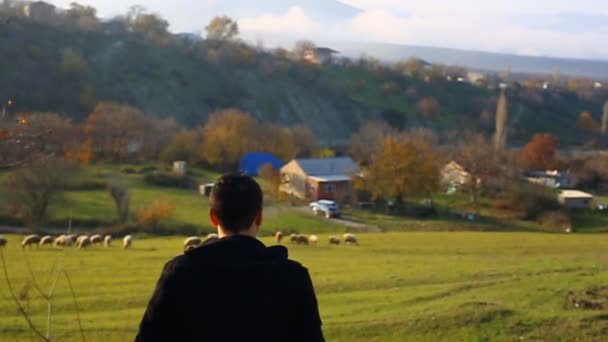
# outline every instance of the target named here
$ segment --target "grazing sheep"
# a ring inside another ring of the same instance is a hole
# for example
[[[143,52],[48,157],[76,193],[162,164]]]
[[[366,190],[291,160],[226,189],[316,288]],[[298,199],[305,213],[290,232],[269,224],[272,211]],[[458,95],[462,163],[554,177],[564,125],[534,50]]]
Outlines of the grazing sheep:
[[[319,239],[317,235],[312,235],[308,238],[308,242],[313,245],[316,245]]]
[[[104,246],[107,248],[111,247],[112,237],[111,235],[105,235],[104,240]]]
[[[7,244],[7,239],[5,237],[1,236],[0,237],[0,247],[5,247]]]
[[[292,234],[291,238],[291,242],[299,245],[302,244],[307,245],[309,244],[309,240],[307,236],[306,235],[298,234]]]
[[[184,250],[188,250],[189,249],[198,247],[201,243],[202,242],[200,237],[196,236],[192,236],[187,238],[186,238],[184,242]]]
[[[54,243],[55,247],[70,247],[74,244],[74,240],[68,235],[63,234],[61,235],[55,239]]]
[[[283,237],[283,233],[279,231],[278,230],[275,234],[275,239],[278,244],[280,244]]]
[[[91,245],[91,241],[89,237],[85,235],[82,235],[78,237],[77,244],[77,248],[80,249],[84,249],[90,246]]]
[[[40,237],[37,235],[33,234],[25,237],[22,242],[22,248],[27,247],[25,246],[30,246],[34,245],[38,246],[38,245],[40,241]]]
[[[219,235],[215,233],[211,233],[207,235],[203,243],[211,243],[216,241],[219,240]]]
[[[51,245],[53,244],[53,240],[52,236],[46,235],[48,236],[45,236],[40,239],[39,246]]]
[[[290,236],[290,242],[293,243],[298,243],[299,239],[299,235],[294,233],[293,232]]]
[[[97,234],[94,235],[90,237],[90,241],[92,245],[97,244],[101,245],[103,241],[103,237],[101,235]]]
[[[343,235],[343,237],[345,244],[353,244],[358,245],[358,241],[356,237],[353,234],[347,233]]]
[[[331,245],[340,245],[341,240],[339,240],[341,239],[335,236],[331,236],[329,239],[330,246]]]
[[[75,234],[69,234],[67,235],[66,236],[66,237],[74,242],[76,241],[78,236]]]
[[[132,236],[130,235],[126,235],[123,239],[123,247],[124,249],[128,249],[132,247]]]

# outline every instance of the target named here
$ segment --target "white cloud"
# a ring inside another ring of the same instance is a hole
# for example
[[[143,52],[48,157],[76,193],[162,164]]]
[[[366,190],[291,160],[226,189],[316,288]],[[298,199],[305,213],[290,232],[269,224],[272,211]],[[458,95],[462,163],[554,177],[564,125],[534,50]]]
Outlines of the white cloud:
[[[239,26],[242,31],[252,31],[258,33],[295,33],[302,34],[318,30],[321,27],[308,17],[300,7],[291,7],[284,15],[275,15],[269,14],[252,18],[243,18],[239,20]]]

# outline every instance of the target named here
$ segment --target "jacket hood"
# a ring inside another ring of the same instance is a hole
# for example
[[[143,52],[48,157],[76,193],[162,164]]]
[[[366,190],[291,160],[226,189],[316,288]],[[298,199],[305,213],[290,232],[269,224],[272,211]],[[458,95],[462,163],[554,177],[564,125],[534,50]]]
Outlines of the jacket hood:
[[[285,262],[288,258],[288,250],[283,246],[275,246],[267,247],[259,240],[248,236],[240,235],[230,236],[218,240],[205,242],[201,246],[185,252],[186,255],[196,258],[198,262],[228,266],[232,265],[238,267],[254,264],[272,264]]]

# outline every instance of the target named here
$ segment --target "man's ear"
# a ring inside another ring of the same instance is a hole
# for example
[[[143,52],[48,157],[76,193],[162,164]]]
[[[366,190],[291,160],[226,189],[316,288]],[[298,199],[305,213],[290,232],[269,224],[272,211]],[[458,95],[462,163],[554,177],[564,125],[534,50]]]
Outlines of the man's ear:
[[[209,209],[209,216],[212,224],[216,229],[219,225],[219,222],[212,209]]]
[[[260,209],[257,214],[255,220],[256,225],[259,227],[261,226],[263,219],[263,209]]]

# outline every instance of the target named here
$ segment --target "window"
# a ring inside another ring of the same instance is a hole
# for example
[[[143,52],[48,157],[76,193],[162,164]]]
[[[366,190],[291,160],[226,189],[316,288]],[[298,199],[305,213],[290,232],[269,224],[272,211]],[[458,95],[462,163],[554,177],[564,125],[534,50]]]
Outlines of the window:
[[[336,188],[334,184],[327,184],[323,187],[325,187],[325,193],[334,193],[336,190]]]

